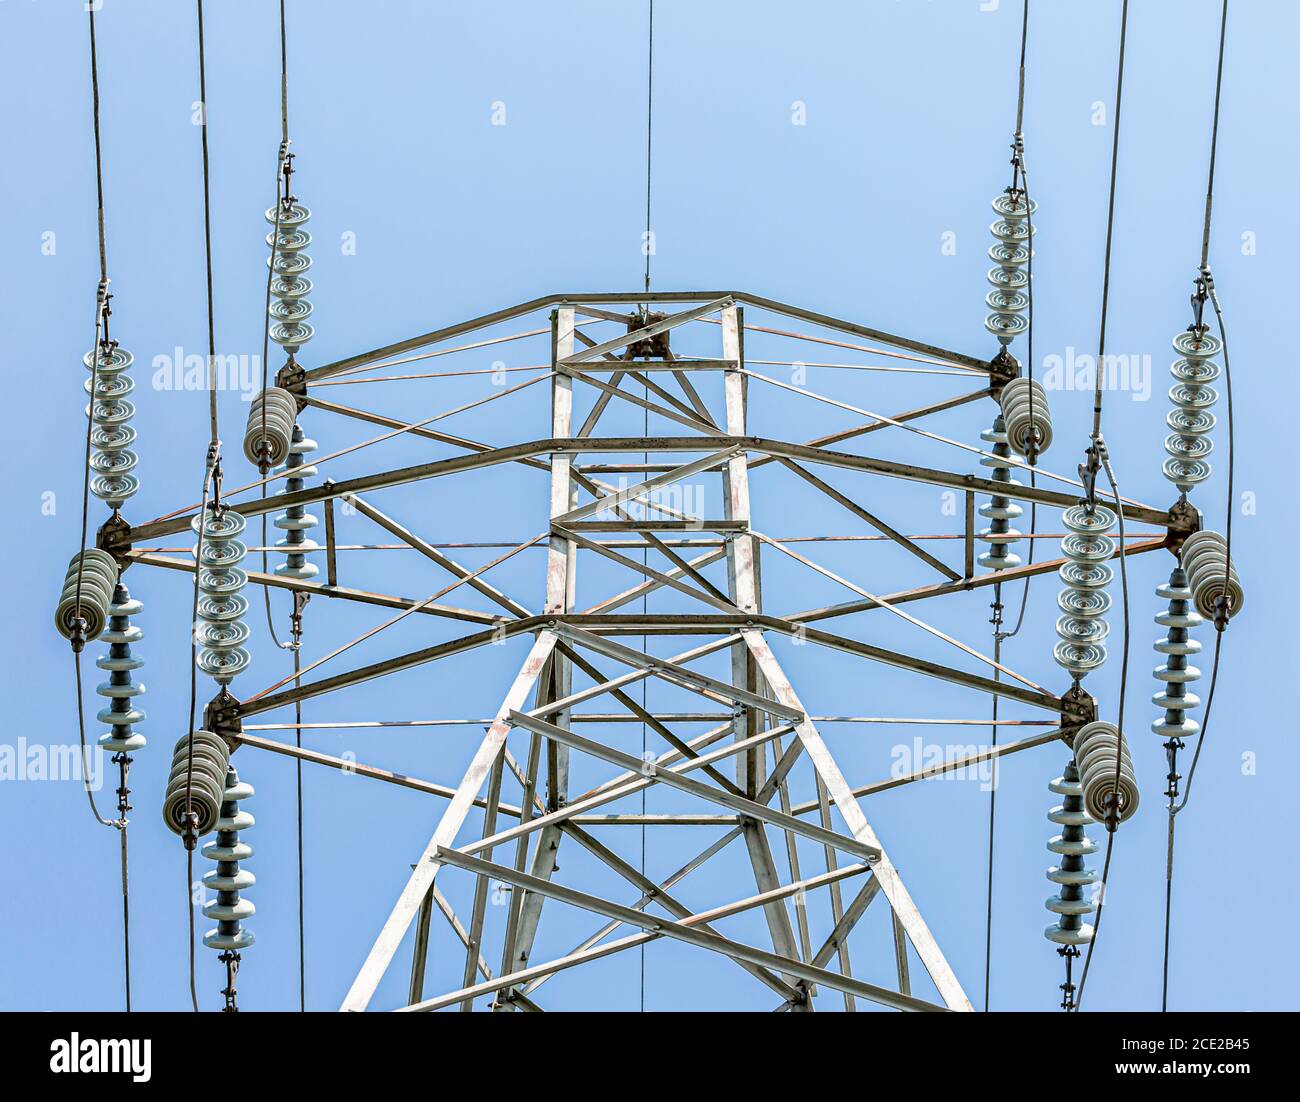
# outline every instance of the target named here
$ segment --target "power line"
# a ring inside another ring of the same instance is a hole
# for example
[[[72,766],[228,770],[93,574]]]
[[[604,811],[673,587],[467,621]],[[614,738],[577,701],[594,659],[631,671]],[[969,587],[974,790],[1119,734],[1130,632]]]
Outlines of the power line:
[[[1225,575],[1225,602],[1230,574],[1235,472],[1235,440],[1230,362],[1227,337],[1221,308],[1208,263],[1225,50],[1228,0],[1222,0],[1214,98],[1198,286],[1198,295],[1204,289],[1214,309],[1222,343],[1228,430],[1228,458],[1224,561]],[[1161,1009],[1167,1010],[1168,1000],[1173,878],[1175,862],[1175,817],[1188,805],[1192,783],[1204,744],[1219,674],[1223,635],[1227,611],[1225,606],[1215,621],[1216,635],[1205,714],[1197,740],[1182,802],[1174,806],[1175,792],[1171,781],[1167,847]],[[1176,749],[1170,750],[1172,762]]]
[[[93,409],[88,410],[84,456],[80,532],[74,611],[74,627],[71,639],[79,740],[84,787],[93,817],[101,825],[117,829],[120,835],[120,877],[123,905],[123,951],[125,1010],[131,1012],[130,921],[126,805],[128,759],[124,754],[120,760],[119,819],[108,820],[99,812],[90,783],[90,752],[86,739],[81,666],[81,654],[86,641],[86,622],[83,615],[83,600],[90,487],[90,465],[94,424],[93,407],[99,387],[99,368],[108,339],[110,301],[106,251],[106,227],[102,155],[101,109],[94,5],[88,5],[93,136],[96,186],[97,232],[99,267],[89,389]]]
[[[984,1009],[987,1013],[990,1008],[991,970],[991,948],[994,882],[993,874],[997,783],[996,785],[997,763],[993,758],[994,781],[990,792],[987,867],[985,963],[984,990]],[[1001,681],[1000,661],[1003,635],[1000,631],[1002,620],[1001,583],[995,583],[992,605],[994,680]],[[992,704],[991,745],[997,747],[999,694],[994,693]]]
[[[1101,369],[1104,357],[1108,307],[1120,128],[1128,10],[1128,0],[1123,0],[1122,7],[1116,86],[1105,248],[1098,357],[1096,362],[1092,437],[1094,449],[1100,439],[1103,386],[1103,373]],[[1101,461],[1098,455],[1094,462]]]
[[[1038,431],[1035,413],[1034,362],[1034,300],[1032,262],[1033,252],[1032,200],[1028,183],[1024,152],[1023,123],[1029,6],[1029,0],[1024,0],[1020,47],[1019,82],[1013,154],[1013,191],[1018,185],[1024,196],[1027,231],[1026,282],[1027,338],[1026,362],[1028,393],[1029,432],[1027,461],[1030,467],[1030,485],[1036,488],[1036,473],[1033,469],[1038,459]],[[1027,575],[1024,580],[1019,610],[1013,630],[1002,634],[1007,639],[1015,637],[1021,630],[1025,617],[1032,575]],[[1030,502],[1030,540],[1026,565],[1032,565],[1036,546],[1037,502]]]
[[[215,333],[210,202],[210,164],[208,134],[208,111],[206,91],[206,74],[204,40],[203,0],[197,0],[198,59],[199,63],[203,197],[206,286],[207,298],[209,418],[210,422],[210,439],[214,445],[219,441],[215,378]]]
[[[1207,270],[1213,199],[1213,189],[1217,156],[1217,145],[1226,35],[1226,24],[1228,5],[1227,0],[1223,0],[1221,7],[1220,33],[1218,53],[1211,139],[1200,263],[1201,270]]]
[[[648,0],[647,73],[646,172],[645,207],[645,236],[643,240],[643,250],[645,259],[644,288],[647,294],[650,290],[650,273],[652,248],[651,211],[652,159],[653,85],[654,9],[654,0]]]

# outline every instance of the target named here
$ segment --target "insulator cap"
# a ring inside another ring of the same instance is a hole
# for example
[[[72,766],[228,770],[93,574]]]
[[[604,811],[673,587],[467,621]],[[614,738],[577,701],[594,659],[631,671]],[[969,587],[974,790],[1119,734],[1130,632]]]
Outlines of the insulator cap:
[[[1006,570],[1020,565],[1021,559],[1011,551],[1009,545],[1021,540],[1021,534],[1008,523],[1024,514],[1022,507],[1007,497],[995,494],[979,507],[979,513],[992,522],[977,534],[978,539],[991,546],[977,557],[981,568],[993,571]],[[981,440],[987,445],[990,454],[980,456],[980,464],[990,469],[990,480],[1006,484],[1009,488],[1020,484],[1011,476],[1009,446],[1003,416],[997,415],[991,428],[980,432]]]
[[[1084,804],[1089,814],[1098,821],[1104,820],[1109,812],[1108,802],[1113,793],[1118,797],[1116,812],[1119,823],[1128,820],[1138,808],[1139,792],[1127,746],[1116,727],[1104,721],[1096,721],[1081,727],[1074,737],[1075,758],[1080,773]],[[1118,755],[1118,785],[1116,781]]]
[[[204,944],[215,949],[239,951],[253,944],[254,935],[242,927],[242,922],[256,914],[256,909],[252,901],[242,898],[240,893],[257,882],[251,871],[240,868],[239,862],[252,856],[252,848],[240,839],[240,832],[254,826],[254,817],[239,805],[254,794],[252,786],[240,780],[233,765],[227,764],[219,818],[215,825],[217,837],[203,846],[202,855],[218,863],[217,867],[204,875],[203,884],[217,892],[216,898],[206,903],[202,911],[206,917],[216,920],[218,926],[204,935]]]
[[[144,747],[147,741],[144,735],[133,730],[133,726],[144,721],[147,715],[136,705],[136,698],[145,693],[145,685],[132,681],[132,674],[145,664],[132,652],[131,645],[143,638],[143,631],[131,622],[130,617],[143,609],[141,602],[132,598],[125,585],[119,582],[115,588],[112,603],[109,608],[109,623],[101,638],[109,645],[108,652],[96,658],[96,666],[109,674],[108,680],[97,686],[96,692],[108,700],[108,706],[98,712],[97,719],[110,728],[97,739],[98,746],[110,754],[134,752]]]
[[[1052,442],[1052,424],[1046,393],[1040,383],[1024,378],[1016,378],[1007,383],[1001,390],[1000,401],[1009,447],[1020,456],[1027,456],[1036,431],[1037,438],[1036,455],[1045,452]]]
[[[1191,535],[1184,541],[1180,555],[1180,563],[1187,576],[1188,583],[1197,611],[1207,619],[1214,619],[1219,598],[1226,595],[1228,601],[1227,616],[1233,618],[1244,604],[1244,593],[1235,568],[1228,558],[1226,542],[1222,535],[1211,531],[1199,531]]]
[[[236,511],[209,505],[204,513],[193,518],[190,529],[202,535],[200,543],[196,544],[199,593],[194,638],[198,648],[196,666],[224,687],[251,662],[251,657],[243,645],[251,634],[241,618],[249,605],[241,593],[248,576],[239,566],[246,554],[246,546],[237,538],[246,528],[246,519]]]
[[[1044,931],[1046,938],[1056,944],[1075,945],[1091,941],[1094,928],[1082,919],[1095,910],[1095,902],[1084,893],[1097,879],[1096,871],[1085,866],[1084,858],[1096,852],[1097,846],[1084,832],[1084,827],[1093,822],[1084,805],[1083,788],[1075,761],[1071,761],[1062,776],[1049,783],[1052,792],[1063,797],[1061,805],[1052,808],[1048,814],[1048,820],[1063,827],[1062,833],[1049,839],[1047,849],[1061,858],[1060,864],[1049,867],[1046,873],[1047,879],[1058,886],[1058,893],[1045,901],[1046,909],[1061,917]]]
[[[1171,344],[1180,357],[1171,366],[1170,371],[1175,381],[1168,393],[1174,407],[1166,419],[1171,432],[1164,442],[1169,457],[1163,464],[1163,475],[1185,494],[1210,477],[1211,468],[1208,459],[1214,445],[1208,435],[1215,426],[1215,418],[1209,410],[1217,400],[1217,393],[1209,384],[1218,377],[1221,368],[1210,359],[1223,349],[1221,342],[1205,328],[1192,327],[1178,334]]]
[[[1036,203],[1029,202],[1022,191],[1007,191],[993,200],[993,209],[1001,217],[989,227],[996,243],[989,249],[989,256],[997,266],[989,270],[988,279],[993,289],[985,298],[991,312],[985,319],[986,328],[1005,347],[1028,328],[1025,312],[1029,304],[1028,286],[1029,278],[1024,268],[1030,258],[1031,228],[1028,217],[1037,207]]]
[[[184,735],[175,745],[171,770],[166,787],[163,805],[163,818],[169,829],[182,836],[187,832],[187,774],[190,779],[190,797],[188,802],[197,817],[197,835],[203,835],[214,829],[220,816],[226,773],[229,763],[229,750],[224,740],[208,730],[196,730],[193,734],[192,759],[189,751],[190,737]]]
[[[1106,649],[1103,643],[1109,632],[1104,616],[1112,603],[1104,590],[1114,574],[1107,561],[1114,554],[1115,542],[1107,533],[1115,521],[1115,514],[1103,505],[1088,506],[1080,504],[1063,510],[1062,521],[1068,531],[1060,544],[1067,561],[1057,570],[1064,587],[1057,599],[1063,614],[1055,624],[1060,641],[1054,646],[1054,660],[1077,678],[1081,678],[1105,662]]]
[[[306,322],[313,308],[306,298],[312,284],[304,276],[311,263],[304,250],[311,244],[311,236],[304,228],[310,217],[310,211],[294,199],[282,201],[266,211],[266,220],[275,227],[266,239],[273,252],[267,261],[275,275],[270,288],[276,300],[269,305],[270,323],[269,338],[293,355],[314,335],[313,327]]]
[[[269,387],[256,395],[251,403],[243,445],[244,453],[251,463],[258,464],[261,459],[272,464],[282,463],[288,452],[297,411],[296,401],[291,393],[279,387]]]
[[[86,640],[96,640],[105,629],[119,574],[117,563],[110,554],[97,548],[89,548],[74,555],[70,562],[54,617],[56,628],[67,639],[73,639],[74,623],[78,613],[78,575],[80,572],[80,614],[86,623]]]
[[[97,365],[94,350],[83,355],[83,365],[93,374],[83,383],[90,400],[86,413],[91,422],[90,442],[93,450],[89,458],[91,474],[90,492],[116,510],[139,489],[139,480],[133,473],[139,460],[131,447],[136,439],[136,432],[129,424],[135,413],[135,406],[128,399],[134,388],[134,382],[126,373],[133,363],[132,354],[111,341],[100,346]]]

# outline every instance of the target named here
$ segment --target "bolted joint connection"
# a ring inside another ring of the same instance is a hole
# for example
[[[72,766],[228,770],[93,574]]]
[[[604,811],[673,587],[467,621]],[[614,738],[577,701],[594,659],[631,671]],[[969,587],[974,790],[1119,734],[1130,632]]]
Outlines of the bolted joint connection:
[[[203,727],[220,737],[226,744],[231,754],[240,745],[238,736],[242,731],[242,722],[238,709],[241,702],[230,693],[227,687],[223,686],[218,694],[205,706],[203,716]]]
[[[1097,708],[1095,698],[1077,682],[1062,697],[1061,720],[1064,741],[1073,748],[1075,734],[1082,727],[1097,720]]]
[[[1202,518],[1200,512],[1188,500],[1185,496],[1181,496],[1168,510],[1166,526],[1167,532],[1166,547],[1177,556],[1180,552],[1183,543],[1187,537],[1202,528]]]
[[[306,406],[307,391],[306,372],[290,354],[289,359],[276,373],[274,386],[289,392],[296,400],[298,412],[302,411]]]
[[[1012,380],[1020,375],[1021,365],[1009,352],[1004,346],[993,359],[986,365],[990,375],[990,387],[993,391],[995,399],[1002,387]]]
[[[110,553],[118,563],[119,572],[125,570],[130,563],[126,556],[132,549],[131,527],[118,510],[114,510],[112,514],[96,531],[95,547]]]
[[[79,654],[83,651],[88,640],[88,623],[84,617],[78,616],[72,620],[71,631],[69,638],[72,651]]]
[[[669,331],[665,331],[651,337],[633,342],[627,349],[627,357],[632,358],[667,359],[670,353]],[[632,315],[627,322],[629,332],[654,324],[665,319],[667,315],[661,312],[648,311],[643,315]]]

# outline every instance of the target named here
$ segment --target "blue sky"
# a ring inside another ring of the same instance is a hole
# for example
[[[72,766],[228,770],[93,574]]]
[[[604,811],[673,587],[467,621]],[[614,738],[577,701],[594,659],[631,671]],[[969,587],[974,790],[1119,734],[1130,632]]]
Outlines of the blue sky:
[[[989,202],[1006,184],[1021,6],[954,0],[789,4],[658,0],[655,16],[654,289],[738,288],[982,357],[996,350],[983,328]],[[299,196],[312,210],[315,339],[301,359],[313,366],[549,292],[637,290],[644,209],[645,4],[638,2],[466,5],[289,1],[290,110]],[[1211,260],[1229,323],[1238,427],[1234,556],[1249,595],[1227,638],[1215,716],[1179,839],[1171,1007],[1292,1009],[1297,967],[1271,943],[1298,901],[1293,879],[1279,874],[1295,760],[1279,703],[1290,603],[1267,586],[1288,573],[1282,331],[1296,318],[1289,259],[1296,243],[1295,6],[1255,0],[1231,10]],[[8,744],[75,744],[70,657],[49,618],[79,527],[84,369],[97,275],[86,14],[75,0],[0,0],[1,284],[12,397],[4,507],[17,526],[9,545]],[[193,5],[149,0],[106,0],[98,17],[109,254],[115,334],[134,355],[143,488],[126,513],[139,522],[195,500],[207,438],[206,395],[164,385],[167,364],[206,350],[196,59]],[[1131,6],[1107,348],[1150,366],[1149,385],[1108,394],[1104,426],[1124,493],[1159,506],[1175,496],[1160,474],[1171,337],[1184,327],[1199,248],[1219,3],[1148,0]],[[1036,368],[1096,350],[1119,2],[1034,5],[1024,131],[1036,215]],[[0,987],[0,1008],[116,1009],[121,1003],[117,838],[92,823],[74,782],[4,781],[0,813],[23,903],[0,919],[14,952]],[[266,224],[279,133],[276,4],[215,0],[206,6],[218,350],[260,356]],[[336,1008],[442,808],[441,800],[310,767],[306,772],[308,1006]],[[135,1005],[156,1010],[186,1007],[184,854],[157,814],[173,741],[185,731],[189,676],[185,577],[135,568],[126,579],[142,602],[148,745],[133,768],[132,886]],[[1145,803],[1118,837],[1088,1009],[1157,1008],[1164,885],[1163,750],[1149,730],[1157,585],[1170,569],[1164,553],[1133,559],[1128,731]],[[987,794],[975,780],[913,785],[866,800],[866,809],[972,1000],[982,1002]],[[1044,939],[1049,791],[1065,755],[1052,746],[1008,759],[999,788],[992,1007],[1054,1008],[1060,963]],[[239,985],[248,1010],[297,1006],[293,763],[244,749],[235,760],[255,789],[255,935]],[[496,472],[393,490],[376,501],[432,540],[524,540],[542,529],[546,502],[533,472]],[[490,715],[525,653],[521,642],[306,705],[308,722]],[[816,714],[984,716],[985,698],[788,645],[778,652]],[[660,941],[646,952],[646,1008],[691,1007],[767,1009],[771,995],[722,958]],[[472,728],[309,732],[308,746],[453,785],[476,742]],[[862,531],[855,521],[768,470],[754,477],[754,524],[773,535]],[[951,380],[809,369],[809,388],[884,413],[956,393]],[[548,1009],[640,1005],[640,960],[629,952],[552,980],[538,997]],[[486,376],[326,390],[389,415],[425,416],[487,394]],[[905,532],[958,532],[938,488],[834,479]],[[1056,580],[1036,581],[1024,631],[1006,646],[1007,663],[1050,688],[1067,687],[1050,656]],[[915,728],[827,726],[826,735],[854,784],[884,776]],[[752,419],[763,434],[801,442],[853,418],[755,383]],[[503,443],[545,435],[544,387],[448,422],[447,430]],[[358,552],[345,560],[348,585],[425,595],[444,580],[403,553]],[[888,548],[832,543],[814,557],[872,589],[929,580]],[[770,555],[764,561],[768,606],[778,613],[851,596]],[[1089,395],[1052,393],[1056,441],[1044,465],[1070,473],[1087,442]],[[752,893],[752,878],[737,849],[680,892],[700,908]],[[308,608],[308,661],[379,621],[320,600]],[[981,649],[989,646],[986,592],[928,605],[923,615]],[[328,465],[332,478],[451,453],[424,441],[396,441]],[[352,652],[358,663],[458,634],[456,625],[405,622]],[[881,432],[859,450],[967,471],[973,456]],[[885,979],[891,966],[883,906],[865,919],[853,948],[864,979]],[[651,835],[647,872],[666,874],[713,838],[708,827]],[[566,951],[601,922],[550,904],[535,959]],[[430,362],[466,370],[544,362],[541,339]],[[248,406],[232,389],[219,395],[231,485],[252,477],[236,449]],[[250,694],[289,672],[254,614],[254,667],[235,686]],[[1227,437],[1219,430],[1213,479],[1194,495],[1212,528],[1223,528]],[[455,986],[464,959],[438,919],[428,990]],[[836,629],[934,657],[939,647],[862,616]],[[987,401],[939,417],[935,429],[974,445],[994,409]],[[538,602],[542,557],[528,551],[493,578]],[[310,412],[303,423],[327,452],[361,439],[353,426]],[[754,333],[750,358],[849,361]],[[1119,683],[1118,615],[1111,661],[1086,683],[1113,719]],[[565,882],[620,891],[575,849],[562,850]],[[200,998],[216,1007],[219,965],[200,947]],[[374,1005],[396,1005],[404,989],[404,951]],[[592,569],[591,600],[626,583],[615,570]],[[363,517],[344,517],[339,540],[374,542]],[[928,742],[971,743],[983,730],[923,731]],[[725,929],[761,944],[763,923],[750,915]],[[443,887],[467,911],[472,882],[457,873]],[[609,843],[637,862],[636,832],[620,827]],[[671,711],[681,699],[655,687],[650,706]],[[638,430],[638,412],[601,431]],[[639,751],[632,727],[610,742]],[[683,806],[656,792],[651,811]],[[592,784],[610,771],[582,763]]]

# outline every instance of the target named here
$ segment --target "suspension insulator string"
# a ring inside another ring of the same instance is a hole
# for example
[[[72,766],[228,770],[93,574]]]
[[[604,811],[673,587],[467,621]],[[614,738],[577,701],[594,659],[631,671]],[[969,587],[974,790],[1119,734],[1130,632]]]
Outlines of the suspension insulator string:
[[[133,734],[129,725],[145,717],[129,703],[144,687],[131,685],[130,670],[141,665],[129,656],[130,625],[126,617],[139,606],[123,608],[130,601],[119,581],[120,569],[114,557],[96,548],[87,548],[90,494],[106,501],[116,519],[120,505],[138,489],[138,481],[131,472],[137,459],[130,447],[136,432],[128,426],[135,409],[126,398],[133,386],[125,372],[133,358],[110,339],[111,294],[107,263],[100,96],[95,6],[87,4],[96,192],[96,215],[99,268],[92,349],[82,360],[91,374],[84,386],[89,396],[83,470],[79,550],[70,565],[56,613],[56,626],[71,644],[83,786],[94,821],[118,831],[123,923],[123,962],[125,1010],[131,1012],[130,912],[127,835],[129,804],[129,750],[144,746],[144,736]],[[116,750],[111,760],[118,767],[117,818],[109,819],[100,814],[91,785],[91,752],[86,739],[81,659],[86,643],[105,634],[110,644],[109,654],[95,663],[110,674],[96,691],[110,700],[110,707],[100,711],[98,718],[112,726],[99,740],[100,748]]]
[[[288,137],[285,129],[277,154],[275,182],[275,220],[273,228],[272,252],[268,262],[263,319],[262,392],[255,400],[259,408],[260,436],[256,448],[256,464],[261,480],[261,497],[265,500],[267,493],[266,478],[272,468],[271,455],[272,446],[268,438],[267,422],[268,412],[267,392],[268,388],[271,292],[280,230],[280,213],[282,206],[280,199],[281,177],[286,177],[293,171],[288,156]],[[262,586],[264,608],[268,630],[277,648],[285,649],[275,629],[271,607],[270,587]],[[262,573],[268,573],[267,536],[267,515],[264,511],[261,517]],[[282,119],[287,95],[282,66]],[[283,38],[283,4],[281,4],[281,25]]]
[[[198,1012],[196,987],[194,902],[193,897],[193,854],[199,835],[199,817],[194,808],[194,755],[197,702],[197,678],[199,655],[198,633],[201,561],[204,548],[205,525],[200,523],[196,531],[195,572],[192,593],[190,683],[189,690],[189,714],[186,737],[184,803],[183,824],[181,836],[186,855],[185,895],[188,924],[188,973],[191,1004],[194,1013]],[[203,520],[208,516],[209,496],[220,477],[220,445],[218,440],[208,446],[198,519]]]
[[[243,519],[235,513],[236,522],[225,522],[221,497],[221,456],[215,374],[215,320],[211,236],[210,169],[203,0],[196,0],[197,47],[199,77],[208,354],[209,435],[200,507],[192,525],[196,534],[192,614],[189,713],[184,756],[184,797],[181,835],[186,855],[185,895],[188,925],[188,963],[190,999],[193,1012],[198,1012],[196,983],[193,856],[202,827],[194,801],[197,694],[197,675],[200,664],[224,687],[248,661],[248,654],[239,645],[247,631],[240,618],[247,602],[238,591],[246,579],[237,566],[244,546],[232,538]]]
[[[1115,553],[1115,541],[1106,534],[1118,513],[1120,529],[1119,552],[1123,599],[1123,645],[1117,725],[1113,741],[1115,766],[1104,820],[1109,835],[1101,879],[1102,896],[1107,880],[1120,808],[1119,788],[1125,755],[1123,725],[1130,634],[1123,506],[1101,431],[1104,362],[1108,314],[1128,10],[1128,0],[1122,0],[1120,23],[1097,356],[1095,370],[1092,428],[1084,460],[1077,469],[1085,495],[1079,505],[1065,510],[1063,520],[1070,533],[1061,543],[1066,560],[1059,572],[1065,587],[1057,600],[1064,614],[1057,622],[1058,641],[1053,656],[1075,678],[1071,693],[1081,693],[1080,679],[1105,662],[1106,615],[1111,600],[1104,590],[1114,573],[1105,561]],[[1061,1008],[1072,1013],[1080,1008],[1100,920],[1103,900],[1098,897],[1096,924],[1060,946],[1067,967]],[[1097,479],[1104,466],[1110,481],[1116,512],[1097,502]],[[1088,947],[1078,987],[1073,984],[1073,964],[1085,940]]]
[[[1122,603],[1122,640],[1119,695],[1114,743],[1114,768],[1109,791],[1104,798],[1107,839],[1093,939],[1089,942],[1073,1010],[1080,1010],[1100,927],[1117,825],[1136,809],[1136,783],[1131,780],[1131,768],[1124,732],[1125,703],[1127,688],[1131,632],[1126,537],[1122,500],[1105,441],[1098,436],[1096,443],[1100,460],[1116,503],[1119,531],[1118,559],[1120,568]],[[1132,793],[1126,807],[1122,794],[1126,787]],[[1081,732],[1076,738],[1076,754],[1079,750]],[[1131,782],[1131,786],[1121,786],[1122,781]]]

